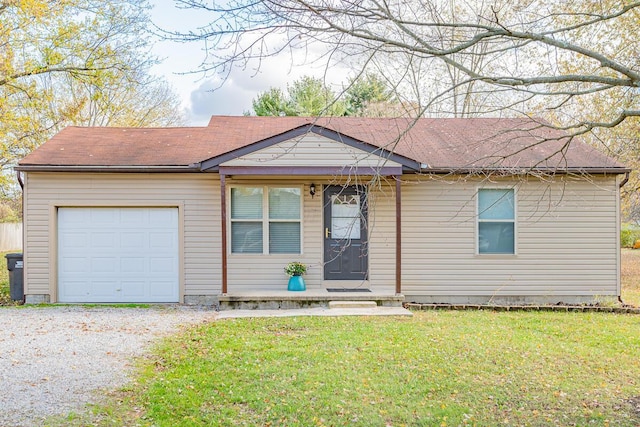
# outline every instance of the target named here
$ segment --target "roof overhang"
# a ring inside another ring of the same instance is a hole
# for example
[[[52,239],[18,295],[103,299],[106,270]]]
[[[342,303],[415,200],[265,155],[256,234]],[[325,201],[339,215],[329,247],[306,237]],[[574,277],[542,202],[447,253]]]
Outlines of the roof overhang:
[[[135,172],[139,173],[182,172],[199,172],[199,168],[195,168],[190,165],[186,166],[129,166],[125,165],[119,166],[88,166],[84,165],[80,166],[76,165],[71,166],[69,165],[19,165],[15,167],[15,171],[26,172],[109,172],[116,173]]]
[[[469,175],[486,174],[511,176],[520,175],[559,175],[563,174],[568,175],[617,175],[629,173],[631,169],[620,167],[612,167],[608,168],[594,167],[545,168],[507,168],[484,168],[480,167],[474,168],[445,168],[440,167],[436,168],[425,167],[421,169],[421,173],[432,174],[440,174]]]
[[[317,167],[309,167],[279,166],[271,167],[217,166],[205,172],[217,172],[227,175],[339,175],[345,176],[352,175],[379,175],[383,176],[400,175],[407,172],[418,172],[412,168],[400,167],[361,167],[355,166]],[[453,174],[460,175],[479,174],[518,175],[549,174],[606,175],[617,175],[631,173],[632,169],[619,167],[605,168],[569,168],[563,169],[539,168],[434,168],[423,165],[419,172],[429,174]],[[155,173],[201,172],[201,162],[186,166],[124,166],[33,165],[18,165],[14,169],[20,172],[72,172]]]

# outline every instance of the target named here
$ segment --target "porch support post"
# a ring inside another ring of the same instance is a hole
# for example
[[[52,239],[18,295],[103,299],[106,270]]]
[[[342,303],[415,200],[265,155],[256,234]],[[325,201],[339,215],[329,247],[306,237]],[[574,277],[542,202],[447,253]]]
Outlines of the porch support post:
[[[396,183],[396,249],[395,247],[396,255],[396,265],[395,290],[396,294],[402,294],[401,279],[402,275],[401,266],[402,251],[401,238],[401,212],[402,214],[401,205],[401,176],[394,176]]]
[[[226,215],[227,211],[226,206],[226,176],[224,173],[220,173],[221,195],[221,243],[221,252],[222,256],[221,260],[222,268],[222,293],[223,295],[227,293],[227,219]]]

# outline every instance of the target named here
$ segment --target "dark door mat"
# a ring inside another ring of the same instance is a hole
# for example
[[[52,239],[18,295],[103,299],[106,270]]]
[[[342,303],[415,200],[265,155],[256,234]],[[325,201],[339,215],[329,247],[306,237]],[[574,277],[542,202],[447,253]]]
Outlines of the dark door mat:
[[[362,288],[327,288],[326,290],[329,292],[371,292],[371,290],[370,289]]]

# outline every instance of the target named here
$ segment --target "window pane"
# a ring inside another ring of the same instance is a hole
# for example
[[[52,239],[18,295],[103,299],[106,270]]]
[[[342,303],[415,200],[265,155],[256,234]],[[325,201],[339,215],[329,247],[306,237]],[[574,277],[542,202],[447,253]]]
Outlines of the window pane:
[[[263,253],[263,239],[262,222],[233,222],[231,225],[231,229],[232,253]]]
[[[480,219],[514,219],[514,190],[510,189],[481,189],[478,193],[478,211]]]
[[[361,226],[360,217],[352,218],[340,218],[332,217],[331,224],[331,239],[361,239]]]
[[[509,223],[479,222],[479,253],[484,254],[515,254],[514,235],[514,223]]]
[[[301,193],[299,188],[269,188],[269,219],[300,219],[300,195]]]
[[[331,239],[360,239],[361,224],[360,211],[360,197],[357,195],[332,195],[331,218]]]
[[[272,253],[300,253],[300,223],[296,222],[276,223],[270,223],[269,252]]]
[[[332,195],[332,217],[346,217],[351,218],[360,216],[360,197],[357,195]]]
[[[236,219],[262,219],[262,206],[263,200],[262,196],[263,192],[262,188],[242,187],[234,188],[231,189],[231,218]]]

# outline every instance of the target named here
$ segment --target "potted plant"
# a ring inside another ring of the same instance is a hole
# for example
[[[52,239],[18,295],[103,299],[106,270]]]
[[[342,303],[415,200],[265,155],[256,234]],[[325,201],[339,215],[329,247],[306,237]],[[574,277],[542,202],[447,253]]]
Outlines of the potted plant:
[[[302,291],[306,290],[306,286],[304,280],[302,276],[306,273],[307,267],[306,265],[302,263],[297,261],[293,261],[286,265],[284,269],[286,274],[290,276],[288,284],[288,291]]]

